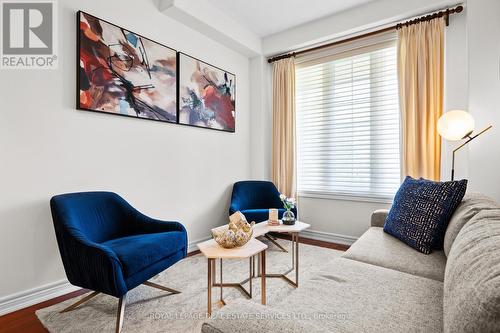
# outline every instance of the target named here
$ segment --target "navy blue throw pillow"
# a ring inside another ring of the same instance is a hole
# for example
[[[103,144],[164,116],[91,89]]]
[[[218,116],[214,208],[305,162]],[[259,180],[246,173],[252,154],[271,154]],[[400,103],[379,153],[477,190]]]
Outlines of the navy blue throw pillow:
[[[450,219],[453,213],[461,201],[466,191],[467,184],[467,180],[441,182],[437,182],[421,178],[417,179],[407,176],[397,192],[392,206],[386,220],[384,227],[385,232],[397,238],[413,248],[425,254],[429,254],[433,248],[442,248],[446,229]]]

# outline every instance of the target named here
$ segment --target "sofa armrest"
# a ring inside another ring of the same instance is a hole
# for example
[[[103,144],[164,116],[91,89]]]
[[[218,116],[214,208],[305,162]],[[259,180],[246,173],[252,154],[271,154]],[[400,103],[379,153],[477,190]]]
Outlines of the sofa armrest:
[[[389,212],[389,210],[385,209],[380,209],[374,211],[371,216],[371,226],[374,227],[383,227],[385,223],[385,221]]]

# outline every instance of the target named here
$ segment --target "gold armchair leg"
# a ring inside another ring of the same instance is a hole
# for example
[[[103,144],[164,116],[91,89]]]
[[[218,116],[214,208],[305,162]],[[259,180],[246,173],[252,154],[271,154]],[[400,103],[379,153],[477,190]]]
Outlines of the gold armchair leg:
[[[90,300],[99,294],[99,292],[95,291],[89,295],[85,296],[85,297],[78,301],[66,308],[60,311],[60,313],[68,312],[73,310],[75,309],[80,305]]]
[[[142,284],[165,291],[169,292],[172,294],[178,294],[182,292],[163,286],[149,281],[147,281]]]
[[[288,252],[288,250],[287,250],[281,245],[276,241],[269,235],[266,234],[265,237],[267,239],[279,248],[284,252]]]
[[[119,298],[117,311],[117,315],[115,331],[116,333],[120,333],[123,325],[124,316],[124,312],[126,303],[126,294]]]
[[[118,333],[120,332],[123,325],[125,305],[126,303],[126,295],[123,296],[119,298],[117,313],[115,332]],[[88,301],[93,298],[99,294],[99,292],[95,291],[75,303],[66,308],[59,312],[62,313],[72,311],[82,304]]]

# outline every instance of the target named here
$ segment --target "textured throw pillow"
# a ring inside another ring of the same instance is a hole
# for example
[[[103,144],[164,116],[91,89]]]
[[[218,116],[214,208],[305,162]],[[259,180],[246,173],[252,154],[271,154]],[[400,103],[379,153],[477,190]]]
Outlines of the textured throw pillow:
[[[467,180],[440,182],[436,182],[424,179],[414,179],[408,176],[405,180],[396,194],[394,201],[386,220],[384,227],[384,231],[402,241],[413,248],[425,254],[429,254],[433,248],[443,248],[444,235],[451,216],[461,201],[466,191],[467,184]]]

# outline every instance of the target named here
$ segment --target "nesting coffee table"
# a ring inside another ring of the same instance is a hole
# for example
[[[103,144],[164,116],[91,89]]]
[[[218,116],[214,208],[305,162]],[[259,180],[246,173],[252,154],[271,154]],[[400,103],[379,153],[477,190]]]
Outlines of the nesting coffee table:
[[[252,298],[252,278],[254,277],[255,263],[254,259],[258,254],[259,258],[259,266],[261,281],[261,304],[266,305],[266,260],[265,251],[268,246],[255,238],[251,238],[244,246],[230,249],[223,248],[216,243],[214,239],[197,244],[200,250],[207,259],[208,263],[208,272],[207,276],[208,292],[207,313],[211,316],[212,308],[212,287],[220,287],[220,297],[219,301],[221,305],[225,305],[223,298],[223,287],[234,287],[240,289],[247,297]],[[236,283],[224,283],[222,273],[223,263],[223,259],[244,259],[249,258],[249,277],[243,281]],[[220,259],[220,283],[216,283],[216,272],[215,263],[216,259]],[[249,290],[247,291],[242,285],[249,281]]]
[[[213,239],[197,244],[200,251],[207,259],[208,264],[207,283],[208,292],[207,309],[208,316],[212,313],[212,287],[220,287],[220,293],[219,302],[221,306],[225,305],[223,297],[223,287],[233,287],[238,289],[249,298],[252,298],[252,279],[256,277],[261,277],[261,304],[266,305],[266,278],[281,278],[293,286],[298,288],[299,280],[299,233],[311,226],[307,223],[296,221],[294,225],[286,225],[282,224],[275,226],[270,225],[265,221],[255,225],[253,228],[253,235],[251,239],[248,243],[241,247],[230,249],[223,248],[216,243]],[[256,238],[262,236],[266,236],[269,232],[282,233],[287,233],[291,235],[292,245],[291,268],[282,273],[266,274],[266,250],[268,246]],[[249,259],[249,277],[242,281],[237,283],[224,283],[222,271],[223,265],[223,259]],[[216,267],[215,263],[218,258],[220,261],[220,282],[216,283]],[[295,281],[286,276],[295,269]],[[255,257],[258,257],[258,271],[256,275]],[[249,290],[245,289],[243,285],[249,281]],[[227,228],[227,226],[222,226],[214,229]]]
[[[292,247],[291,268],[282,273],[267,273],[266,278],[281,278],[293,286],[298,288],[299,280],[299,233],[304,230],[310,227],[310,224],[299,221],[296,221],[294,225],[284,225],[280,220],[280,225],[275,226],[269,225],[267,221],[264,221],[257,224],[253,227],[253,236],[256,237],[264,236],[271,232],[280,233],[287,233],[291,235]],[[295,270],[295,281],[292,280],[286,275]],[[257,266],[261,267],[262,263]],[[254,274],[255,272],[255,266],[254,268]]]

